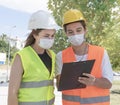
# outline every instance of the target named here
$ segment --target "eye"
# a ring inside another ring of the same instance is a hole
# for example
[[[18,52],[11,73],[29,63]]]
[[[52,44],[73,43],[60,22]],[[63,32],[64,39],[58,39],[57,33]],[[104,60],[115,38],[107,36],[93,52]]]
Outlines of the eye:
[[[47,34],[43,37],[48,38],[50,36]]]
[[[51,38],[54,38],[55,35],[53,35],[55,34],[51,35]]]
[[[74,34],[73,33],[73,31],[68,31],[67,33],[70,35]]]
[[[77,30],[77,32],[81,32],[83,30]]]
[[[48,38],[54,38],[55,35],[53,34],[54,35],[47,34],[43,37],[46,38],[50,39]]]
[[[82,28],[80,28],[76,30],[78,31],[76,32],[81,32],[82,30]]]

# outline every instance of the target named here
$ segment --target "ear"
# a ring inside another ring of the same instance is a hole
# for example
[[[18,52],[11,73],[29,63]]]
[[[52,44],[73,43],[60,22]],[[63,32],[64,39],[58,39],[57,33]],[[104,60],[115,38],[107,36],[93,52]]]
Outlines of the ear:
[[[86,34],[88,30],[86,28],[85,30],[85,34]]]
[[[36,40],[37,36],[36,33],[35,35],[34,33],[33,36]]]
[[[67,33],[68,32],[64,30],[64,33],[66,37],[68,37]]]

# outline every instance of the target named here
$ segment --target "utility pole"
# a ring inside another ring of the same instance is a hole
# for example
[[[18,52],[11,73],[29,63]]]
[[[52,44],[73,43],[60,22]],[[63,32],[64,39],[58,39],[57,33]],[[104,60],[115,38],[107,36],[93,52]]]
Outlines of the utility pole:
[[[10,67],[10,38],[8,38],[8,53],[7,66],[7,71],[6,82],[8,82],[9,78],[8,74]]]
[[[16,28],[16,26],[13,26],[12,28],[11,26],[10,35],[8,38],[8,54],[7,65],[7,69],[6,82],[10,81],[9,80],[9,75],[8,75],[10,68],[10,56],[11,48],[10,50],[11,46],[10,42],[11,40],[11,35],[13,28]]]

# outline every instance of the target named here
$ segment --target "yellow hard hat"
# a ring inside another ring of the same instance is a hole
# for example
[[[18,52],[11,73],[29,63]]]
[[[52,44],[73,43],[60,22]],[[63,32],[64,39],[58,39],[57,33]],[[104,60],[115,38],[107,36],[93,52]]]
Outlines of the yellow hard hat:
[[[77,21],[84,20],[82,21],[86,21],[85,18],[84,18],[82,13],[78,10],[74,9],[71,9],[69,10],[64,14],[63,19],[63,25]]]

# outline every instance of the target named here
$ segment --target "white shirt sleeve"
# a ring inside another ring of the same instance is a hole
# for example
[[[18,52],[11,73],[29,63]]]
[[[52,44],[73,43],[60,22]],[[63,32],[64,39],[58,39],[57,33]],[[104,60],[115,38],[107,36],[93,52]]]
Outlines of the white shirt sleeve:
[[[111,83],[113,79],[113,72],[109,58],[109,57],[106,50],[105,49],[104,54],[102,62],[102,75],[105,79],[106,77]]]
[[[60,51],[61,52],[57,53],[56,57],[56,61],[55,72],[55,76],[60,75],[62,70],[63,63],[62,62],[62,52]]]
[[[105,49],[104,53],[101,66],[102,66],[102,77],[107,78],[111,83],[113,79],[113,73],[111,65],[109,58],[109,57],[106,50]],[[63,64],[62,61],[62,52],[60,51],[56,56],[56,69],[55,74],[56,76],[61,74]],[[84,55],[84,60],[88,59],[87,58],[87,54],[85,57]],[[79,57],[76,58],[79,59]]]

